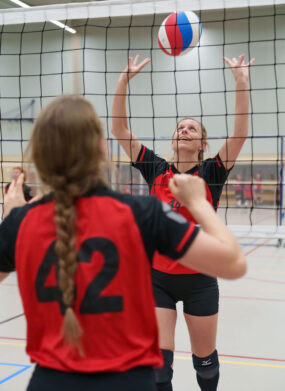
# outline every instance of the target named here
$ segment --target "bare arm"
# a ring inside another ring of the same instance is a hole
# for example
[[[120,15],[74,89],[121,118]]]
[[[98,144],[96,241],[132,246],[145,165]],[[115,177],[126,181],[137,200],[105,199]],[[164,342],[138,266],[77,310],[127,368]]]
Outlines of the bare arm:
[[[241,55],[238,59],[234,58],[231,60],[225,57],[224,60],[231,68],[236,84],[236,92],[235,113],[234,128],[233,132],[220,149],[219,154],[222,161],[228,171],[234,164],[248,135],[248,122],[249,100],[249,68],[253,63],[255,59],[251,59],[246,65],[244,62],[245,55]]]
[[[179,261],[186,266],[215,277],[220,277],[230,279],[241,277],[246,271],[246,262],[243,256],[241,249],[233,235],[226,226],[220,219],[206,199],[205,184],[201,178],[188,175],[175,175],[169,184],[170,189],[174,196],[189,209],[192,215],[204,231],[200,231],[189,248],[186,253]]]
[[[114,96],[112,108],[112,133],[117,139],[131,160],[132,162],[136,162],[139,153],[141,148],[141,143],[130,130],[128,124],[126,109],[126,104],[127,86],[130,80],[146,66],[150,62],[150,58],[147,58],[137,65],[137,63],[139,56],[136,56],[134,60],[130,57],[128,60],[128,64],[124,71],[120,76],[117,84]]]

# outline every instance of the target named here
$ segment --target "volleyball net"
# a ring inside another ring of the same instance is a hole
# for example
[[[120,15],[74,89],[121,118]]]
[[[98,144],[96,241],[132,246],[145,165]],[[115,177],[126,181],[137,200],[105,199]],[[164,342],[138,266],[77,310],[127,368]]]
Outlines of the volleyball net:
[[[104,126],[110,159],[118,169],[110,176],[110,184],[127,193],[148,194],[148,187],[137,170],[133,169],[118,142],[111,134],[111,108],[117,80],[126,65],[128,57],[139,54],[141,59],[151,57],[151,63],[131,81],[128,87],[127,108],[130,129],[145,145],[167,159],[171,156],[171,138],[177,122],[181,118],[191,116],[202,122],[207,129],[209,147],[205,157],[214,156],[233,130],[235,109],[235,84],[229,68],[224,64],[222,57],[237,57],[244,52],[247,60],[251,58],[257,59],[250,71],[250,97],[249,136],[224,188],[219,207],[219,213],[237,236],[283,238],[284,196],[285,81],[285,6],[283,1],[249,0],[210,0],[192,1],[189,10],[189,1],[183,0],[130,1],[122,0],[63,4],[40,7],[5,9],[0,13],[0,62],[1,162],[2,204],[5,185],[10,182],[10,173],[13,166],[23,165],[29,171],[28,181],[36,190],[38,183],[34,167],[25,162],[24,152],[30,137],[33,121],[43,106],[59,95],[74,93],[82,94],[93,103]],[[199,44],[189,53],[182,57],[169,57],[161,50],[157,41],[157,33],[162,22],[169,13],[188,10],[195,12],[203,23],[203,31]]]

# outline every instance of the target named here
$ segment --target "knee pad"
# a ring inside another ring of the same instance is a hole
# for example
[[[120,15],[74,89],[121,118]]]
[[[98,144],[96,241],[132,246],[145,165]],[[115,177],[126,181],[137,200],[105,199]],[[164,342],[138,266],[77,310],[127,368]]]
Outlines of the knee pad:
[[[194,368],[199,376],[204,379],[210,379],[216,376],[219,372],[219,361],[217,351],[216,349],[212,354],[206,357],[202,358],[195,356],[194,354],[192,355],[193,363]]]
[[[164,349],[161,349],[164,360],[164,365],[162,368],[158,369],[155,370],[155,378],[156,384],[171,384],[171,382],[173,375],[173,371],[172,367],[173,361],[173,357],[174,355],[172,351]]]

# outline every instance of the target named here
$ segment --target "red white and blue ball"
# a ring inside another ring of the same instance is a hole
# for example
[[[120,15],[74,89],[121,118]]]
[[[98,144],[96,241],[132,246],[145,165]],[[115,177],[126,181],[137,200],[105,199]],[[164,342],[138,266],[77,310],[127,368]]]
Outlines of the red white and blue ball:
[[[163,52],[171,56],[179,56],[183,55],[187,53],[195,47],[199,41],[202,31],[202,24],[198,16],[194,13],[190,11],[185,12],[172,13],[163,21],[159,29],[158,34],[158,43]]]

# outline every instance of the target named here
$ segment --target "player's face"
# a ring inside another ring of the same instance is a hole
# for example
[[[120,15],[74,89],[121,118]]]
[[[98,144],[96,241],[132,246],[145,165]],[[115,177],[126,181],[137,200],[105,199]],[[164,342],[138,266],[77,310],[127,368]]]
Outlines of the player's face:
[[[173,137],[172,142],[172,147],[175,152],[184,150],[192,153],[194,152],[198,152],[203,149],[201,140],[202,136],[202,132],[200,124],[194,120],[190,119],[184,119],[178,123],[178,125]]]
[[[22,172],[18,169],[13,169],[12,174],[12,180],[16,180],[19,176],[21,173]]]

